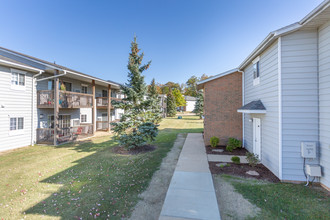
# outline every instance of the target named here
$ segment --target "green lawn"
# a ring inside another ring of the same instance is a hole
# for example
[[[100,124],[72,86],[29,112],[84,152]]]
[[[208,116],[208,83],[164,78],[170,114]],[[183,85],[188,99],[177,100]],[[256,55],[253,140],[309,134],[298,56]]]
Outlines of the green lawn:
[[[110,136],[94,138],[87,142],[79,144],[69,144],[56,147],[50,146],[36,146],[23,148],[0,155],[0,219],[38,219],[42,216],[44,218],[58,219],[101,218],[119,219],[130,215],[132,209],[138,201],[138,194],[146,189],[153,174],[159,167],[162,159],[172,147],[178,133],[202,132],[203,122],[194,116],[186,116],[182,119],[167,118],[162,121],[160,128],[160,132],[155,143],[158,147],[155,151],[144,154],[125,156],[112,153],[112,148],[117,145]]]
[[[330,219],[330,194],[319,187],[306,187],[302,185],[286,183],[271,183],[262,181],[246,179],[236,177],[232,177],[227,175],[222,175],[223,179],[230,182],[234,186],[235,190],[241,194],[252,203],[258,206],[262,211],[256,219],[326,219]]]

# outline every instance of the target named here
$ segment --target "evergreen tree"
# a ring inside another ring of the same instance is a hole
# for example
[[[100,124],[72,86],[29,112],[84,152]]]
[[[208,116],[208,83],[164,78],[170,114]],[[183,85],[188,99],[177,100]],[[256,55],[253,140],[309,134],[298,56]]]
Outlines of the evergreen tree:
[[[160,104],[159,95],[155,81],[155,79],[153,79],[148,89],[148,98],[149,104],[148,102],[149,108],[149,113],[150,121],[158,125],[162,118],[161,108]]]
[[[177,113],[176,108],[175,97],[173,95],[171,90],[169,90],[169,93],[167,95],[167,116],[172,117],[174,117],[176,114]]]
[[[175,98],[175,102],[177,107],[186,106],[186,102],[184,97],[178,89],[174,89],[173,91],[173,95]]]
[[[126,97],[120,102],[114,101],[112,102],[114,107],[124,109],[124,113],[118,123],[111,123],[114,127],[113,129],[116,134],[117,139],[121,145],[129,149],[139,147],[145,145],[149,141],[154,141],[154,140],[158,133],[158,126],[153,123],[150,119],[149,108],[150,110],[149,101],[144,99],[147,93],[147,89],[142,72],[148,69],[151,62],[149,62],[145,65],[141,65],[144,54],[139,54],[140,50],[136,41],[136,36],[131,44],[131,53],[129,54],[128,69],[128,83],[121,87],[123,93]]]
[[[193,112],[196,113],[197,116],[198,114],[201,120],[204,112],[204,99],[203,94],[202,92],[198,92],[197,97],[196,104],[195,102],[195,107]]]

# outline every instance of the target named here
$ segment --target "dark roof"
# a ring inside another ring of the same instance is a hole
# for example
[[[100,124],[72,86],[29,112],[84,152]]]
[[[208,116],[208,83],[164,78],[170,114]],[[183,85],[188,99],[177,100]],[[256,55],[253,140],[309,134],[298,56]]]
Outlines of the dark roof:
[[[34,68],[36,68],[32,66],[18,61],[7,57],[2,55],[0,55],[0,59],[10,62],[17,64],[26,66]]]
[[[189,96],[185,96],[185,100],[188,101],[195,101],[198,99],[195,97]]]
[[[245,105],[238,109],[239,110],[266,110],[266,109],[261,101],[262,100],[256,100],[258,101],[253,101]]]
[[[104,81],[108,81],[108,82],[120,85],[120,83],[114,82],[115,81],[101,79],[97,77],[80,72],[66,67],[61,65],[60,65],[50,62],[44,60],[31,56],[15,51],[11,50],[6,48],[0,47],[0,49],[22,56],[32,59],[45,64],[50,65],[57,68],[69,71],[76,72],[76,73],[90,77],[92,77],[96,79]],[[24,65],[26,65],[25,63]]]

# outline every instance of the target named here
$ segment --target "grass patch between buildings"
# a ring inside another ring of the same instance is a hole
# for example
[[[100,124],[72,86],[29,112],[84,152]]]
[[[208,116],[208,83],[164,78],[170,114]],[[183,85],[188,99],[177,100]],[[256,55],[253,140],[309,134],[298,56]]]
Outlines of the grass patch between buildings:
[[[129,216],[138,199],[138,194],[146,189],[154,173],[159,167],[162,160],[171,149],[178,133],[184,133],[203,132],[203,122],[194,116],[184,116],[184,120],[173,118],[164,119],[159,127],[160,131],[156,141],[152,144],[157,145],[157,150],[148,153],[135,155],[120,155],[113,153],[112,148],[118,145],[110,136],[96,137],[83,143],[57,146],[32,146],[15,150],[0,155],[0,219],[37,219],[41,217],[45,219],[76,219],[85,218],[118,219]]]
[[[256,219],[330,219],[330,197],[328,192],[319,187],[306,187],[302,185],[286,183],[271,183],[263,181],[247,179],[225,175],[221,176],[232,184],[237,192],[241,194],[252,203],[259,207],[262,210],[260,214]]]

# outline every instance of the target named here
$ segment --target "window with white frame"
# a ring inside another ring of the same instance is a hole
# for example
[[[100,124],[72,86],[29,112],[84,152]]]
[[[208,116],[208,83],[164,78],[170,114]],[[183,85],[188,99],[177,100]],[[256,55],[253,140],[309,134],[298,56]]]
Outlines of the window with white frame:
[[[86,85],[82,85],[81,88],[81,93],[83,93],[87,94],[88,92],[88,87]]]
[[[81,117],[81,123],[87,123],[87,115],[86,114],[82,114]]]
[[[10,131],[21,130],[25,129],[24,128],[24,118],[22,117],[11,117],[10,120]]]
[[[12,88],[23,89],[25,88],[26,81],[25,78],[25,74],[26,76],[25,72],[13,69],[11,71],[11,84]]]
[[[253,84],[254,86],[259,84],[260,82],[260,57],[257,57],[253,62]]]

